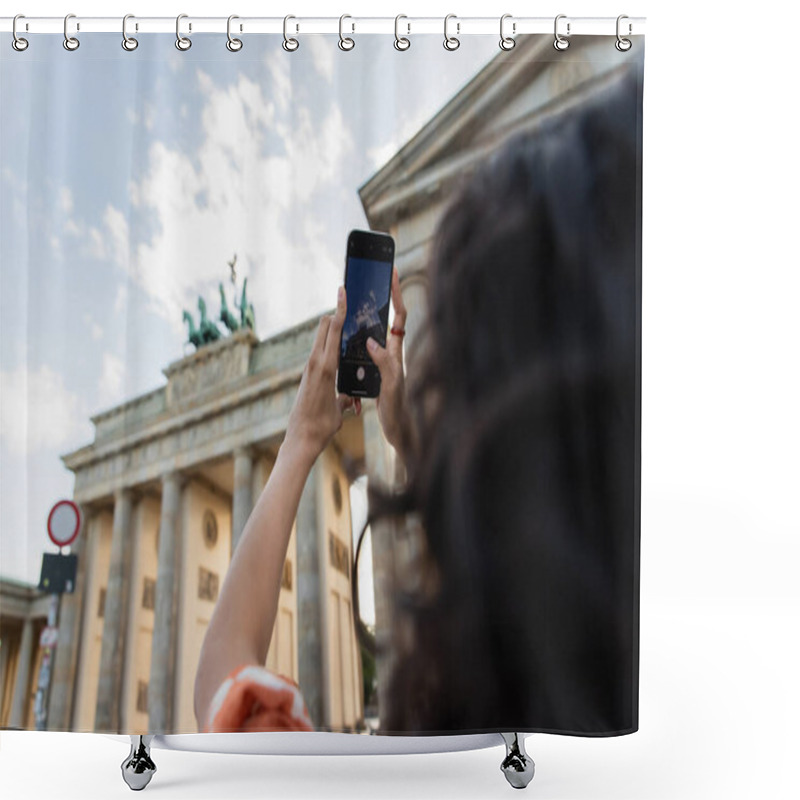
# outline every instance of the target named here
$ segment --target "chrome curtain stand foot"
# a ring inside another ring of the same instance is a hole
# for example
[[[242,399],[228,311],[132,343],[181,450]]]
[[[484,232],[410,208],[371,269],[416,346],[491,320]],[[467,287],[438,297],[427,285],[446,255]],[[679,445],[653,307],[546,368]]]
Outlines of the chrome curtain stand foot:
[[[519,733],[502,733],[506,748],[506,756],[500,767],[510,785],[515,788],[522,789],[526,787],[534,777],[535,767],[533,759],[525,752],[524,739]]]
[[[154,735],[131,735],[131,750],[129,755],[123,762],[121,766],[123,778],[131,789],[137,791],[144,789],[149,783],[157,768],[150,756],[150,745]]]

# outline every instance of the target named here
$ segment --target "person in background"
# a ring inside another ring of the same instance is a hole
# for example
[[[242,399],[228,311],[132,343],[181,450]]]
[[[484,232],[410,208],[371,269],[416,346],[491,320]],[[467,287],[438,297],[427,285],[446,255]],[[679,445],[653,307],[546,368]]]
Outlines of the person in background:
[[[592,735],[627,733],[638,728],[636,698],[638,409],[640,112],[633,74],[622,73],[615,81],[508,142],[463,181],[437,227],[429,262],[428,315],[404,370],[401,336],[390,336],[385,350],[371,340],[370,352],[382,375],[378,412],[385,436],[405,463],[407,479],[400,491],[371,491],[370,517],[415,515],[420,524],[416,560],[404,566],[394,594],[393,668],[388,685],[388,707],[380,709],[380,733],[436,733],[539,730]],[[195,686],[195,712],[200,730],[313,730],[298,685],[263,668],[276,615],[281,572],[300,496],[313,463],[342,424],[343,412],[360,409],[352,398],[336,396],[335,377],[346,298],[341,288],[335,314],[322,318],[272,474],[244,528],[203,643]],[[403,331],[406,315],[396,271],[391,282],[395,330]]]

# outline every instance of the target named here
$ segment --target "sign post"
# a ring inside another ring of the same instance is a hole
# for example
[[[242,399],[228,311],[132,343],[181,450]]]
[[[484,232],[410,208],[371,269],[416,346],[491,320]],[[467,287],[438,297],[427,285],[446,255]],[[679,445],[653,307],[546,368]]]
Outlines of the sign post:
[[[61,593],[74,593],[77,568],[77,555],[63,555],[61,550],[75,541],[80,530],[81,518],[78,506],[70,500],[63,500],[56,503],[49,513],[47,525],[49,538],[60,549],[58,554],[44,553],[43,558],[39,589],[51,593],[51,601],[49,606],[47,627],[41,632],[40,645],[43,650],[34,705],[35,726],[37,730],[45,730],[47,710],[47,701],[53,660],[58,637],[58,616]]]

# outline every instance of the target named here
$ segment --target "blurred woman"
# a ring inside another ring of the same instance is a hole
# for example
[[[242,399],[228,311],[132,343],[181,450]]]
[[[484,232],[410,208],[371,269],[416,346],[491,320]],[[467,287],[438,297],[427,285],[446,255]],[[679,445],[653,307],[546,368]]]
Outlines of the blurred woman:
[[[567,108],[506,144],[463,181],[439,223],[430,258],[427,320],[403,368],[402,333],[406,316],[396,272],[393,277],[394,331],[385,350],[372,340],[369,350],[382,375],[378,411],[385,435],[405,463],[407,480],[398,492],[371,490],[370,518],[414,516],[417,559],[400,568],[394,597],[388,706],[380,709],[380,733],[463,733],[483,731],[545,731],[594,735],[623,734],[637,729],[640,331],[640,109],[634,73],[624,74],[582,103]],[[195,710],[201,730],[273,729],[288,724],[311,730],[298,687],[289,679],[279,686],[263,667],[276,614],[281,571],[302,488],[313,463],[342,424],[342,413],[359,405],[352,398],[335,396],[335,376],[346,298],[341,288],[335,315],[322,319],[272,475],[255,507],[236,550],[203,645],[195,690]],[[281,723],[264,711],[276,698],[248,694],[260,677],[283,698]],[[229,698],[244,665],[248,672],[235,701]]]

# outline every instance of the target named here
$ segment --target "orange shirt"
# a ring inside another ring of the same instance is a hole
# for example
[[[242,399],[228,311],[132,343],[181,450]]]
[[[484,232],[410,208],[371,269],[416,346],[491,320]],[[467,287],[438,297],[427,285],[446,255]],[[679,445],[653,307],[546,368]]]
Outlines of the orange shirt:
[[[226,732],[292,731],[314,731],[313,726],[298,685],[294,680],[284,675],[272,672],[265,667],[254,664],[245,664],[235,668],[220,686],[212,700],[209,712],[209,722],[203,732],[209,733]]]

